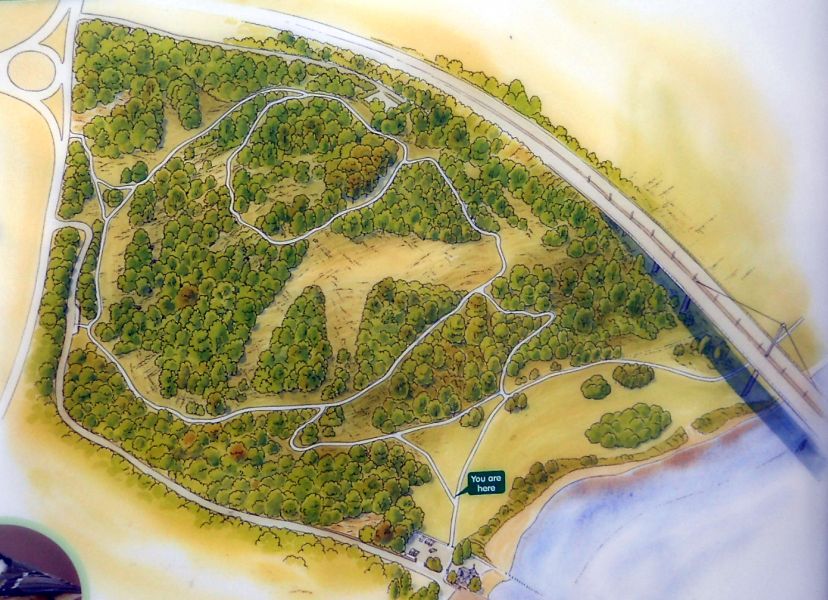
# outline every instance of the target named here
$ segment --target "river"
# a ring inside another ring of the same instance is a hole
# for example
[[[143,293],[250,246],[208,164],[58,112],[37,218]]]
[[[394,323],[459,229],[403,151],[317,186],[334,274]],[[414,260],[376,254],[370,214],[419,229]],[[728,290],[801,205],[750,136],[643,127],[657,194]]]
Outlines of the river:
[[[753,419],[715,440],[683,451],[662,462],[644,466],[620,475],[584,479],[563,489],[549,501],[520,540],[511,573],[545,595],[538,596],[513,580],[500,584],[490,593],[491,600],[590,599],[679,600],[687,599],[824,600],[828,597],[828,510],[825,476],[818,480],[763,422]]]

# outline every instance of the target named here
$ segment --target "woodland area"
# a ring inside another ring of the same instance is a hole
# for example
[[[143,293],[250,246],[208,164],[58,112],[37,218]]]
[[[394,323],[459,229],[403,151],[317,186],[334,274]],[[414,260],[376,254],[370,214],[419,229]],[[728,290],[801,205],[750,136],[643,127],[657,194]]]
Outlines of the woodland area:
[[[623,356],[629,339],[649,340],[691,318],[676,314],[677,299],[653,279],[645,264],[595,206],[502,131],[425,82],[358,55],[284,33],[263,42],[244,40],[259,51],[217,47],[94,20],[79,23],[71,109],[84,117],[83,140],[70,143],[58,216],[87,222],[94,234],[80,263],[76,297],[90,342],[73,341],[64,379],[65,408],[74,421],[206,499],[243,512],[326,528],[360,516],[359,539],[400,553],[425,522],[427,506],[414,502],[415,489],[442,477],[429,455],[402,434],[456,421],[465,436],[485,431],[501,405],[510,424],[533,418],[540,405],[525,392],[541,375]],[[339,288],[338,274],[367,243],[401,243],[430,260],[451,262],[458,248],[493,257],[475,268],[478,283],[431,282],[427,276],[361,274],[363,289],[355,300]],[[513,480],[507,502],[472,536],[454,545],[454,565],[468,561],[503,523],[564,474],[617,460],[636,460],[685,442],[680,430],[634,455],[544,459]],[[81,235],[66,226],[55,235],[39,317],[43,340],[37,377],[39,392],[50,397],[66,332],[66,311]],[[589,441],[604,448],[637,448],[660,437],[673,418],[659,405],[639,404],[604,415],[584,432]],[[619,364],[612,373],[613,384],[597,374],[579,386],[590,407],[607,397],[615,384],[636,390],[653,382],[656,372],[644,364]],[[451,63],[444,64],[533,118],[541,119],[539,102],[516,83],[504,85]],[[706,335],[672,350],[727,360],[727,345]],[[405,571],[391,581],[391,597],[436,598],[434,585],[415,592]],[[169,144],[172,130],[190,132],[180,147]],[[360,315],[344,337],[341,313]],[[332,271],[326,284],[306,275],[315,269]],[[94,175],[114,164],[116,184]]]

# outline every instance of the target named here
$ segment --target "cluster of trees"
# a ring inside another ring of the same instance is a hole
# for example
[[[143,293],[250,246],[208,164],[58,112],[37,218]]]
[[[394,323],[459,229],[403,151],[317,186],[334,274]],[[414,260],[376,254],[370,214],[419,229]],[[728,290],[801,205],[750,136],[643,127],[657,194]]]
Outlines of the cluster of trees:
[[[381,138],[371,132],[362,139],[363,143],[355,146],[348,151],[347,146],[342,151],[343,157],[338,159],[331,159],[325,163],[325,176],[324,180],[328,188],[339,189],[347,199],[353,200],[365,195],[373,189],[380,178],[396,160],[397,147],[394,141]]]
[[[431,132],[460,119],[451,107],[451,101],[425,84],[412,80],[399,72],[385,79],[415,108],[406,113],[410,129],[409,140],[421,146],[440,148],[440,163],[469,207],[469,212],[479,227],[493,231],[499,228],[493,216],[504,217],[511,226],[521,228],[526,226],[514,212],[509,198],[522,200],[549,231],[544,233],[548,246],[567,244],[567,258],[556,270],[553,290],[553,307],[560,315],[558,321],[518,351],[510,371],[516,376],[530,360],[569,359],[574,366],[620,355],[621,349],[613,341],[630,334],[651,340],[663,329],[675,326],[676,322],[666,289],[653,283],[643,267],[643,257],[633,258],[602,217],[601,213],[568,184],[553,174],[496,156],[499,131],[493,128],[483,139],[475,138],[462,148],[454,149],[439,135],[432,137]],[[383,75],[369,60],[364,72]],[[475,121],[471,114],[467,119],[469,131]]]
[[[419,147],[439,149],[441,164],[468,206],[469,212],[479,227],[491,231],[499,229],[495,216],[504,217],[511,226],[525,228],[527,223],[515,214],[509,198],[522,200],[548,230],[543,235],[549,247],[567,245],[568,256],[556,271],[556,284],[553,289],[553,306],[560,318],[520,350],[509,367],[512,375],[517,375],[530,360],[569,360],[574,366],[621,355],[621,347],[614,341],[629,334],[652,340],[660,330],[675,326],[675,318],[665,290],[654,283],[643,268],[643,259],[633,258],[601,216],[601,212],[558,176],[536,166],[532,168],[497,156],[502,146],[501,131],[494,126],[483,127],[476,115],[459,110],[454,101],[426,83],[362,56],[341,52],[330,46],[320,45],[314,52],[327,54],[330,60],[388,84],[412,107],[402,105],[386,110],[379,104],[371,104],[374,122],[392,121],[399,134]],[[351,237],[362,235],[366,223],[352,216],[344,228]],[[504,99],[510,94],[523,102],[522,85],[515,83],[512,90],[495,87]],[[269,47],[276,42],[283,50],[300,52],[290,44],[269,40],[256,45]],[[566,138],[566,132],[545,123],[551,131]],[[592,161],[597,161],[593,155],[578,151]],[[406,120],[405,126],[398,122],[402,115]],[[372,231],[373,216],[367,223]]]
[[[270,108],[266,117],[253,133],[249,142],[238,154],[238,164],[251,169],[277,166],[287,159],[310,155],[325,167],[325,180],[328,185],[340,189],[345,197],[353,199],[370,189],[385,170],[397,158],[398,146],[394,141],[372,133],[339,101],[325,98],[290,99]]]
[[[122,184],[139,183],[143,181],[148,177],[149,171],[148,165],[142,160],[138,160],[131,166],[124,167],[120,176],[120,183]],[[120,190],[112,190],[116,192]]]
[[[503,216],[511,226],[522,228],[527,226],[515,215],[509,197],[523,200],[548,230],[544,235],[548,246],[567,244],[568,258],[556,270],[552,289],[553,307],[562,317],[517,354],[511,374],[518,374],[529,360],[569,359],[574,366],[620,355],[621,349],[611,341],[630,334],[652,340],[660,330],[675,326],[676,320],[665,288],[655,285],[643,267],[643,257],[633,259],[603,219],[599,211],[567,184],[549,172],[533,174],[522,164],[490,155],[479,168],[480,177],[475,177],[463,152],[449,152],[444,147],[439,160],[469,208],[469,212],[479,227],[493,231],[499,229],[492,215]],[[419,90],[412,93],[403,85],[403,95],[416,103],[428,95]],[[485,149],[485,139],[471,144]]]
[[[431,480],[431,471],[400,444],[389,445],[381,441],[344,450],[321,453],[312,450],[296,455],[285,448],[285,444],[297,427],[313,415],[313,410],[271,412],[255,416],[246,414],[219,424],[187,425],[166,411],[152,412],[130,392],[123,377],[90,345],[71,352],[65,383],[66,406],[72,418],[85,428],[110,440],[153,467],[161,470],[192,491],[221,505],[251,513],[314,525],[328,526],[369,512],[381,514],[390,525],[377,534],[393,548],[405,547],[405,534],[422,525],[423,512],[411,498],[412,488]]]
[[[469,207],[469,211],[480,228],[493,230],[490,214],[506,217],[511,226],[521,227],[507,197],[521,199],[548,230],[543,235],[546,245],[554,247],[567,243],[567,258],[554,271],[554,282],[551,286],[552,307],[561,315],[558,320],[520,350],[509,367],[511,375],[518,375],[530,360],[569,359],[574,366],[620,355],[621,349],[611,342],[629,333],[647,339],[654,339],[660,330],[673,327],[677,324],[669,296],[664,288],[654,283],[644,268],[643,257],[633,257],[602,218],[600,212],[563,181],[547,172],[534,175],[523,164],[491,155],[480,168],[480,178],[472,177],[467,164],[458,153],[447,157],[442,153],[441,162]]]
[[[155,172],[153,178],[137,186],[129,202],[129,218],[131,226],[139,226],[151,223],[159,217],[173,217],[184,214],[192,216],[201,215],[205,207],[221,209],[220,214],[223,219],[222,224],[214,223],[224,231],[228,231],[234,227],[235,223],[229,210],[229,192],[225,187],[217,188],[217,183],[212,174],[203,179],[199,177],[198,171],[194,163],[176,156]],[[133,168],[133,173],[142,164],[140,160]],[[164,212],[156,214],[159,204]]]
[[[438,55],[435,60],[440,67],[484,90],[534,121],[551,133],[574,152],[613,182],[628,195],[633,197],[641,195],[641,190],[628,179],[623,177],[620,170],[608,160],[601,161],[596,154],[581,146],[580,142],[563,127],[552,122],[542,111],[542,102],[538,96],[529,96],[520,80],[513,80],[508,86],[481,71],[471,71],[464,68],[462,62]]]
[[[526,116],[533,118],[542,115],[542,104],[540,98],[534,95],[529,97],[522,82],[518,79],[514,79],[507,85],[481,71],[473,71],[465,69],[462,62],[458,60],[451,60],[443,55],[437,55],[434,60],[438,66],[452,74],[480,88]]]
[[[94,156],[115,159],[138,151],[153,152],[161,146],[164,128],[164,106],[156,85],[149,79],[142,87],[131,91],[129,100],[125,103],[115,105],[109,115],[96,115],[83,127],[83,133],[90,145],[90,150]],[[121,87],[121,75],[113,69],[107,69],[100,75],[99,80],[102,85],[113,85],[116,89]]]
[[[673,349],[673,355],[678,359],[686,354],[703,356],[707,358],[712,366],[721,373],[729,372],[738,365],[735,360],[727,341],[717,334],[700,333],[693,341],[683,344],[677,344]],[[684,315],[685,320],[693,320],[692,316],[689,312]]]
[[[455,565],[461,565],[472,556],[472,548],[470,538],[465,538],[454,547],[452,557],[452,563]]]
[[[580,387],[582,395],[588,399],[603,399],[611,393],[611,386],[603,376],[599,374],[596,374],[589,377],[582,383]]]
[[[93,237],[83,260],[78,280],[77,295],[81,313],[84,319],[91,320],[98,314],[97,287],[95,275],[99,258],[103,223],[99,218],[92,223]]]
[[[612,376],[614,380],[624,387],[632,389],[644,387],[653,381],[655,374],[653,368],[647,365],[639,364],[624,364],[616,366],[613,371]]]
[[[269,236],[285,231],[297,235],[320,225],[345,208],[347,200],[354,200],[370,191],[396,160],[399,147],[395,142],[372,133],[340,102],[323,98],[286,101],[271,108],[263,122],[255,131],[249,143],[238,155],[238,163],[244,167],[234,175],[233,182],[239,212],[246,212],[251,203],[260,204],[270,201],[279,186],[288,179],[304,187],[314,179],[322,180],[325,186],[319,197],[310,198],[304,194],[296,195],[292,201],[274,200],[268,213],[260,217],[257,223]],[[268,172],[254,174],[248,171],[268,167]],[[298,159],[306,156],[316,165]]]
[[[398,172],[394,181],[383,197],[371,206],[347,214],[335,220],[331,230],[352,239],[378,231],[404,236],[411,233],[424,240],[437,240],[449,243],[461,243],[480,239],[480,235],[470,224],[463,214],[461,207],[445,180],[435,166],[429,162],[418,162],[404,167]]]
[[[528,498],[530,490],[533,486],[541,486],[546,483],[560,471],[560,463],[556,460],[549,460],[544,463],[537,461],[532,464],[528,472],[525,476],[519,476],[514,479],[509,494],[510,498],[518,500]]]
[[[767,401],[746,403],[741,401],[737,403],[729,406],[719,408],[705,413],[692,422],[692,427],[699,432],[707,435],[714,432],[726,424],[730,420],[753,414],[757,414],[764,410],[776,406],[776,402],[772,400]]]
[[[510,413],[520,412],[528,408],[528,396],[523,392],[512,395],[508,398],[504,406],[505,410]]]
[[[334,372],[323,389],[322,388],[321,399],[325,401],[331,400],[345,393],[349,388],[352,378],[351,352],[345,348],[340,348],[337,353]],[[341,406],[335,407],[338,417],[339,423],[332,423],[330,427],[335,427],[343,421]],[[333,432],[326,433],[323,431],[322,436],[332,436]]]
[[[510,368],[510,374],[518,374],[529,361],[536,360],[569,359],[573,366],[621,356],[621,348],[611,343],[622,336],[633,335],[646,339],[654,339],[661,330],[674,327],[676,323],[671,300],[663,287],[654,283],[644,269],[643,257],[630,258],[620,247],[616,247],[609,258],[599,255],[586,265],[563,267],[555,280],[553,308],[560,314],[557,319],[518,351]]]
[[[569,228],[565,222],[551,229],[545,231],[542,237],[542,241],[543,245],[552,248],[560,247],[569,240]]]
[[[477,226],[487,231],[496,232],[500,230],[500,225],[494,217],[500,217],[511,227],[524,231],[528,229],[528,219],[518,216],[508,196],[513,195],[510,187],[517,181],[499,160],[495,158],[488,158],[488,152],[493,152],[502,146],[498,137],[489,142],[487,138],[479,137],[471,145],[471,157],[461,158],[465,153],[452,153],[442,149],[440,156],[440,163],[460,195],[468,206],[469,213]],[[475,159],[476,148],[485,148],[486,152],[480,161]],[[515,173],[525,173],[522,166],[517,170],[515,163],[511,163]]]
[[[98,324],[96,332],[104,342],[116,340],[115,353],[124,354],[139,348],[152,352],[160,369],[158,383],[162,396],[172,397],[181,389],[207,400],[207,411],[213,414],[224,412],[228,399],[241,397],[248,384],[243,378],[233,390],[228,389],[229,378],[238,372],[238,365],[258,315],[270,304],[308,251],[306,242],[278,247],[252,236],[238,236],[239,226],[227,213],[228,199],[226,188],[221,193],[207,192],[204,205],[198,205],[197,219],[183,213],[165,223],[161,240],[154,240],[146,230],[138,228],[124,254],[124,267],[117,284],[126,297],[109,306],[109,320]],[[168,180],[163,169],[157,173],[163,178],[153,183],[167,186],[186,172],[182,169],[173,170]],[[175,189],[183,189],[177,183],[168,194],[167,201],[176,196]],[[226,236],[224,243],[216,244],[220,237]]]
[[[200,109],[199,88],[193,79],[188,75],[185,74],[180,77],[170,82],[166,96],[172,108],[176,111],[178,118],[184,129],[190,130],[199,127],[202,122],[202,114]]]
[[[275,200],[267,213],[257,218],[255,225],[271,237],[284,233],[291,234],[297,236],[322,225],[331,219],[335,213],[344,209],[347,205],[337,190],[325,190],[317,201],[313,201],[305,194],[297,194],[290,203],[280,200]]]
[[[476,428],[482,423],[485,417],[485,411],[480,407],[474,407],[460,418],[460,425],[464,427]]]
[[[102,197],[105,204],[111,208],[114,208],[120,205],[123,201],[125,196],[123,190],[119,189],[105,189],[102,194]]]
[[[413,589],[410,571],[392,565],[399,570],[396,575],[392,577],[388,587],[388,591],[389,597],[393,600],[401,599],[410,600],[438,600],[440,593],[440,587],[437,583],[432,581],[416,590]]]
[[[415,281],[397,280],[387,277],[375,284],[367,295],[357,337],[354,385],[356,389],[362,389],[385,373],[399,356],[424,330],[454,309],[462,297],[462,293],[452,290],[444,285],[422,283]]]
[[[496,392],[499,384],[499,377],[509,352],[534,329],[539,326],[539,320],[522,315],[503,313],[494,309],[484,296],[475,293],[460,311],[448,317],[411,351],[389,380],[376,388],[367,398],[376,407],[372,414],[372,425],[387,434],[403,425],[412,422],[435,422],[457,414],[462,408],[478,402]],[[383,398],[381,405],[377,397]]]
[[[317,285],[307,286],[288,308],[281,326],[274,329],[268,349],[262,352],[252,382],[253,388],[262,393],[278,393],[284,391],[295,391],[308,392],[318,389],[326,378],[332,350],[328,337],[324,293]]]
[[[367,525],[361,528],[359,532],[359,538],[365,542],[387,547],[399,553],[403,552],[408,541],[413,533],[422,528],[424,516],[423,510],[416,506],[410,495],[402,495],[382,490],[375,496],[370,508],[371,512],[382,515],[383,519],[375,526]],[[427,476],[423,470],[424,478],[421,482],[430,481],[430,471]]]
[[[55,375],[63,345],[66,331],[66,318],[67,302],[70,291],[71,276],[77,256],[80,239],[78,231],[72,228],[62,228],[55,235],[50,253],[44,290],[38,315],[38,322],[42,332],[39,344],[40,363],[37,370],[36,385],[39,392],[45,396],[52,394]]]
[[[219,155],[225,151],[240,145],[245,139],[258,116],[268,103],[284,96],[283,92],[270,92],[257,95],[238,106],[222,119],[219,125],[192,142],[192,146],[194,150],[204,151],[206,155],[211,156]]]
[[[83,130],[94,155],[114,158],[137,151],[152,152],[162,145],[165,126],[165,106],[176,113],[183,128],[191,130],[202,125],[199,94],[205,93],[223,102],[238,101],[262,88],[279,85],[304,86],[311,90],[326,91],[352,97],[373,91],[374,86],[355,76],[330,67],[307,65],[301,60],[286,60],[282,57],[228,49],[184,40],[180,41],[141,29],[133,29],[93,19],[79,24],[74,64],[76,84],[73,89],[72,108],[78,114],[102,104],[117,103],[110,114],[94,116]]]
[[[634,448],[647,441],[658,438],[661,434],[671,423],[671,414],[658,405],[650,405],[643,403],[637,403],[631,407],[617,412],[604,413],[600,420],[589,427],[584,434],[591,443],[599,443],[606,448]]]
[[[70,219],[82,211],[86,201],[94,197],[95,189],[91,177],[88,159],[81,143],[76,140],[69,143],[66,161],[66,167],[64,172],[60,204],[58,208],[58,215],[63,219]]]
[[[522,264],[515,264],[507,275],[498,277],[492,282],[491,293],[506,310],[514,310],[527,309],[539,312],[549,311],[552,306],[552,298],[551,291],[555,281],[553,269],[536,263],[531,269]]]
[[[441,573],[443,569],[442,562],[439,557],[435,556],[431,556],[426,559],[424,565],[430,570],[437,573]]]

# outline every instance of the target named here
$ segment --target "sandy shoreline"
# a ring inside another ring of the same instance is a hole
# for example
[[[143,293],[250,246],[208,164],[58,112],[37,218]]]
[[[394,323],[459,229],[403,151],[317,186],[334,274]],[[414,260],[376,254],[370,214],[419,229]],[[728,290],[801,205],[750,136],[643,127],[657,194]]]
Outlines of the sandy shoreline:
[[[615,465],[601,466],[585,470],[580,469],[566,475],[554,483],[537,498],[518,514],[507,521],[497,532],[485,547],[487,556],[492,564],[506,573],[511,570],[519,542],[523,535],[534,523],[544,506],[557,494],[572,484],[588,479],[620,475],[641,467],[664,461],[678,454],[717,440],[738,428],[743,427],[745,431],[757,425],[758,421],[755,414],[733,419],[716,431],[708,435],[703,435],[691,428],[687,429],[688,441],[676,449],[646,460]]]

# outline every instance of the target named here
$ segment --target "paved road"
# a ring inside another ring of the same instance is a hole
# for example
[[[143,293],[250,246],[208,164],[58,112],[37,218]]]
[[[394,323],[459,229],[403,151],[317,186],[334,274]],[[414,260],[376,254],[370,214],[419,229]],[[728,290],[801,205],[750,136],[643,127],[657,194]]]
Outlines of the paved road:
[[[419,76],[456,97],[489,120],[498,124],[521,141],[572,185],[595,203],[630,235],[688,294],[783,399],[790,410],[806,426],[824,417],[818,391],[778,347],[766,352],[771,342],[766,333],[734,303],[716,294],[717,284],[685,251],[627,198],[565,148],[549,133],[478,89],[457,80],[429,64],[378,43],[345,33],[323,25],[268,11],[250,9],[255,12],[251,19],[346,47]],[[78,327],[79,315],[76,303],[71,301],[68,309],[66,338],[57,374],[56,391],[60,415],[73,430],[87,439],[107,448],[123,457],[139,470],[187,499],[215,512],[265,526],[277,526],[357,545],[366,551],[403,565],[435,581],[434,575],[394,554],[337,533],[291,522],[251,515],[221,506],[199,497],[103,438],[85,430],[72,420],[63,407],[63,378],[72,335]],[[83,229],[85,236],[83,249],[73,274],[71,295],[73,299],[82,257],[88,248],[91,236],[88,226],[80,223],[56,224],[51,217],[46,232],[68,225]],[[505,373],[498,393],[505,394]],[[443,593],[451,590],[440,580]],[[498,242],[498,247],[505,269],[505,262]],[[249,9],[240,9],[246,15]],[[453,517],[452,539],[455,525]],[[68,132],[63,130],[63,140]]]
[[[595,204],[627,233],[683,290],[781,399],[788,413],[809,432],[816,443],[821,443],[826,424],[824,401],[820,392],[809,379],[743,308],[728,298],[720,286],[689,253],[631,200],[538,124],[518,113],[485,92],[448,74],[431,64],[390,46],[308,19],[260,8],[236,6],[231,8],[211,0],[181,0],[182,7],[206,11],[283,30],[351,50],[422,79],[456,98],[486,119],[498,125],[521,142],[570,184]],[[161,4],[163,0],[149,0]]]
[[[427,62],[376,41],[367,39],[318,22],[274,11],[247,7],[233,7],[233,17],[281,29],[348,49],[419,77],[456,98],[486,119],[498,125],[520,141],[571,185],[593,202],[628,234],[683,290],[783,401],[785,408],[812,436],[815,443],[821,443],[826,423],[823,399],[820,392],[778,345],[774,347],[771,337],[737,304],[728,298],[713,277],[675,240],[631,200],[544,129],[483,91],[448,74]],[[183,4],[227,15],[228,8],[208,0],[186,0]]]
[[[84,231],[84,243],[79,255],[72,275],[67,312],[67,331],[55,379],[55,390],[58,412],[65,423],[77,434],[93,443],[105,448],[127,460],[135,469],[163,485],[185,499],[215,513],[234,518],[263,527],[276,527],[324,538],[329,538],[344,544],[357,546],[366,553],[375,555],[386,561],[397,563],[407,569],[415,572],[440,585],[442,594],[449,594],[454,590],[442,578],[419,564],[411,562],[399,555],[343,534],[290,521],[275,519],[247,513],[226,507],[201,497],[138,459],[107,439],[89,431],[73,420],[65,409],[64,382],[66,367],[74,332],[80,323],[78,306],[74,299],[76,294],[78,277],[83,258],[88,249],[92,236],[91,229],[84,223],[71,222],[66,225],[76,227]]]

